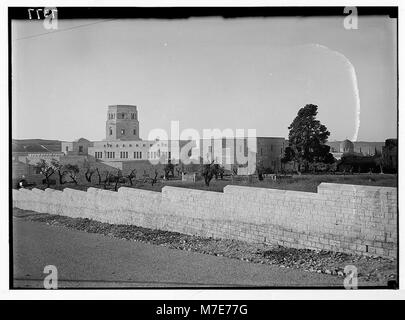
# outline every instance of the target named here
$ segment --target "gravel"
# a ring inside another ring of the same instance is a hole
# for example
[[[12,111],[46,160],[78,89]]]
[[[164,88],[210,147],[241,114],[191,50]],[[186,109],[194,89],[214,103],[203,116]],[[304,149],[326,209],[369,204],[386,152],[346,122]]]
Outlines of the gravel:
[[[389,281],[397,280],[397,260],[383,258],[375,256],[364,256],[320,250],[298,249],[262,244],[254,244],[236,240],[206,238],[173,232],[151,229],[130,225],[117,225],[99,222],[85,218],[72,218],[63,216],[44,214],[14,208],[12,214],[16,217],[62,227],[85,231],[85,232],[102,234],[106,236],[133,241],[139,241],[170,248],[196,252],[235,259],[255,263],[277,265],[282,268],[289,268],[300,269],[310,272],[322,273],[338,277],[345,277],[344,267],[348,265],[353,265],[357,268],[359,281],[385,284]]]

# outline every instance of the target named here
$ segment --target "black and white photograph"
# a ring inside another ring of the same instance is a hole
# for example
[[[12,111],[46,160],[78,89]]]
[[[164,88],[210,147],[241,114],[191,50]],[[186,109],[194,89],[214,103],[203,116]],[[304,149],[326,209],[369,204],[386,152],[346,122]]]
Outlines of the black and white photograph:
[[[398,6],[356,6],[314,7],[309,6],[213,7],[150,7],[131,5],[120,7],[112,7],[32,6],[8,6],[9,78],[9,226],[10,290],[125,289],[174,289],[200,290],[281,289],[395,290],[399,288],[399,252],[398,135],[399,129]],[[162,305],[155,313],[187,317],[190,310]],[[197,311],[205,314],[216,314],[211,305]],[[241,304],[231,311],[242,315],[247,311]]]

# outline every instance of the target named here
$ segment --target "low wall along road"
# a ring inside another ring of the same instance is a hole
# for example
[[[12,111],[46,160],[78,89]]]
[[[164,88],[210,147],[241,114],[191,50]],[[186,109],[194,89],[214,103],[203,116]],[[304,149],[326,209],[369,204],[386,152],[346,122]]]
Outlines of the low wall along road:
[[[320,249],[351,253],[369,254],[387,257],[397,257],[397,188],[321,183],[316,193],[236,186],[227,185],[222,193],[166,186],[159,192],[122,187],[116,192],[93,188],[89,188],[86,192],[66,188],[62,191],[50,189],[13,190],[13,206],[22,209],[77,218],[87,218],[114,224],[128,224],[207,237],[234,239],[251,242],[275,244],[296,248]]]

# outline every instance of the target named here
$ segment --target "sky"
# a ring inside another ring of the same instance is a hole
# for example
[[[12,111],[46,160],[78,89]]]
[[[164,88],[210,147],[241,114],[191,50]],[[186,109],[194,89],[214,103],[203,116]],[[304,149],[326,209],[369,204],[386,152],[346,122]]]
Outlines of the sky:
[[[383,141],[388,138],[395,138],[397,133],[397,93],[396,20],[385,17],[359,17],[357,30],[343,28],[343,17],[239,18],[235,19],[209,18],[174,20],[139,19],[105,20],[59,20],[57,31],[46,30],[40,21],[12,21],[12,138],[17,139],[40,138],[70,141],[82,137],[92,140],[104,140],[108,105],[129,104],[138,106],[141,138],[146,139],[151,129],[160,128],[170,133],[170,121],[179,121],[181,129],[194,128],[200,132],[204,129],[255,129],[258,136],[288,137],[288,128],[300,108],[308,104],[318,104],[318,118],[331,132],[329,140]]]

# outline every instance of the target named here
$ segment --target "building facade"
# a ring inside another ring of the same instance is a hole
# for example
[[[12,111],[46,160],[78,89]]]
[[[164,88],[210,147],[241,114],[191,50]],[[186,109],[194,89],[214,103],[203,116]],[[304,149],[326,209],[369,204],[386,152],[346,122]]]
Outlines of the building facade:
[[[373,142],[357,141],[353,142],[347,139],[343,141],[331,141],[326,142],[326,145],[330,146],[330,151],[337,160],[341,159],[344,154],[353,154],[363,156],[373,156],[381,154],[383,146],[384,146],[384,142]]]
[[[241,174],[254,174],[258,162],[265,169],[277,171],[281,168],[281,159],[287,144],[285,138],[273,137],[233,138],[224,138],[200,139],[199,143],[189,140],[161,140],[149,141],[141,139],[139,133],[139,122],[137,106],[127,105],[114,105],[108,107],[106,123],[106,135],[105,140],[92,142],[83,138],[70,142],[62,142],[62,151],[67,155],[88,155],[99,161],[117,168],[126,168],[130,170],[146,163],[152,164],[165,164],[170,159],[173,164],[179,163],[181,159],[185,159],[185,164],[190,163],[198,164],[214,162],[223,165],[225,169],[232,170],[236,166]]]

